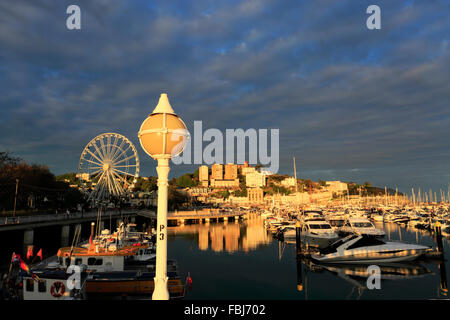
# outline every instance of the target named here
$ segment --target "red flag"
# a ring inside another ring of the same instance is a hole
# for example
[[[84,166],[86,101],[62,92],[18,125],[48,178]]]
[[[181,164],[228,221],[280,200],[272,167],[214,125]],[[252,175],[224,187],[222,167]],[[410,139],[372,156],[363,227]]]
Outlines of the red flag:
[[[42,262],[43,257],[42,259],[42,247],[37,254],[38,258],[39,256]]]
[[[29,274],[30,274],[30,270],[26,263],[21,259],[19,257],[20,261],[20,267]]]
[[[89,244],[92,245],[92,234],[89,239]]]
[[[30,259],[30,257],[33,257],[33,245],[29,245],[28,247],[27,254],[27,259]]]
[[[186,278],[186,286],[191,289],[192,287],[192,281],[193,283],[191,276],[190,277],[190,272],[188,272],[188,276]]]

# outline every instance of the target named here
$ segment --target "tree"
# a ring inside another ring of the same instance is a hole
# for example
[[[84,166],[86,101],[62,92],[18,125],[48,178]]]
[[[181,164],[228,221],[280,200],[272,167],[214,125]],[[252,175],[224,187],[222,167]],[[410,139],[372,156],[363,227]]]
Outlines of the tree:
[[[187,173],[182,176],[178,177],[176,180],[176,186],[180,188],[193,187],[198,185],[198,179],[196,182],[194,179],[194,174]]]
[[[14,206],[16,180],[18,180],[18,189],[16,207],[19,210],[30,209],[30,199],[33,200],[34,207],[38,209],[63,208],[70,208],[74,207],[79,203],[83,203],[83,198],[81,192],[77,189],[70,188],[70,185],[64,181],[60,181],[52,174],[47,166],[39,165],[34,164],[30,165],[18,158],[11,157],[7,152],[0,152],[0,209],[12,210]]]
[[[181,208],[184,204],[188,202],[188,197],[184,194],[178,191],[175,186],[169,186],[168,189],[168,206],[170,210],[173,210]]]

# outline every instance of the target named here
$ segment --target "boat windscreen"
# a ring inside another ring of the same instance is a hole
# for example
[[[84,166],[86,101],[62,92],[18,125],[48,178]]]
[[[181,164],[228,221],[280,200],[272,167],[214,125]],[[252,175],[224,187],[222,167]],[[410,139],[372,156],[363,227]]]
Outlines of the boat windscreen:
[[[374,226],[369,222],[356,222],[352,224],[354,225],[353,226],[357,228],[370,228]]]
[[[355,238],[359,236],[356,235],[351,235],[344,238],[338,240],[327,247],[320,250],[320,252],[323,256],[324,255],[336,252],[338,247],[342,245],[342,244]]]
[[[363,247],[372,246],[382,245],[386,243],[385,242],[377,238],[368,236],[363,236],[362,238],[357,241],[353,244],[348,247],[347,250]]]

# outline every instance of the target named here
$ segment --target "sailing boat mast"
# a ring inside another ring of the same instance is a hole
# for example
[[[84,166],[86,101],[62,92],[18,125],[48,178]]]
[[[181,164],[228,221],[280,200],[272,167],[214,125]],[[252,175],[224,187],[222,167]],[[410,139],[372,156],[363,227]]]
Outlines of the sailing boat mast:
[[[297,195],[298,190],[297,177],[296,172],[296,168],[295,157],[293,157],[294,173],[295,185],[295,189]]]

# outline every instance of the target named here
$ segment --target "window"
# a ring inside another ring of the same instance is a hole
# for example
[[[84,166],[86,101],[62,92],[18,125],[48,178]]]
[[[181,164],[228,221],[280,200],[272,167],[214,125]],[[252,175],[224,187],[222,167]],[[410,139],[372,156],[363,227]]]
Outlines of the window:
[[[75,261],[75,265],[81,265],[82,263],[82,258],[76,258]]]
[[[321,229],[331,229],[331,226],[327,224],[322,224],[321,227]]]
[[[93,257],[90,258],[89,257],[87,261],[88,265],[101,265],[102,263],[102,259],[98,259]]]
[[[320,225],[316,224],[310,224],[309,227],[311,229],[319,229],[322,227]]]
[[[382,245],[385,244],[384,242],[378,239],[371,237],[362,237],[361,239],[356,242],[352,245],[347,248],[347,250],[353,249],[361,247],[372,246]]]
[[[42,280],[38,282],[38,292],[46,292],[46,281],[44,280]]]
[[[354,227],[359,228],[370,228],[374,226],[369,222],[355,222],[354,225]]]
[[[70,265],[70,262],[71,260],[68,256],[65,260],[65,265],[68,266]]]
[[[345,238],[341,239],[340,239],[333,243],[329,246],[325,248],[320,250],[320,253],[325,255],[328,254],[336,252],[338,247],[342,245],[344,243],[353,239],[357,237],[357,235],[352,235]]]
[[[34,290],[34,280],[30,278],[31,279],[27,279],[26,282],[26,291],[33,292]]]

